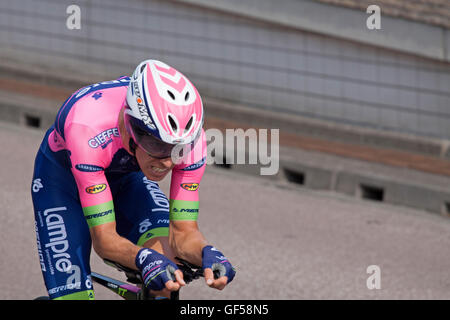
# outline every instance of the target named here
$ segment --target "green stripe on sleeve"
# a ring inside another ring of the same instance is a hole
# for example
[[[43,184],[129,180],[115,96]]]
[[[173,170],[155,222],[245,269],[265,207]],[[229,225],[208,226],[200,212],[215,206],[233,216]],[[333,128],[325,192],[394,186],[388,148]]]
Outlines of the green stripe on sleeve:
[[[55,298],[55,299],[52,300],[93,300],[95,299],[95,295],[93,290],[85,290],[87,291],[82,291],[70,294]]]
[[[198,216],[199,205],[199,201],[192,201],[178,200],[170,199],[170,215],[169,217],[171,221],[181,220],[185,220],[196,221]]]
[[[86,207],[83,208],[84,215],[87,221],[89,228],[110,222],[115,221],[115,215],[113,201],[107,202],[97,205]]]
[[[137,243],[138,246],[142,246],[149,240],[156,237],[168,237],[169,233],[169,228],[167,227],[159,227],[161,228],[156,228],[149,230],[142,235],[139,239]]]

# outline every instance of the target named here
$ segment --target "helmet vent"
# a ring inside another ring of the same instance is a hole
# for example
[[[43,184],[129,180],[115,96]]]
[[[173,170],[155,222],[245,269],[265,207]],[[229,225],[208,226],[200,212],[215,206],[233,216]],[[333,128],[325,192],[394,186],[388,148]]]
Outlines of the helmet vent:
[[[192,116],[186,125],[184,132],[185,133],[186,133],[190,130],[193,123],[193,121],[194,117]]]
[[[175,133],[179,130],[178,129],[177,125],[175,121],[171,115],[168,115],[169,122],[174,133]]]
[[[189,95],[190,95],[188,90],[185,95],[185,101],[188,101]]]
[[[146,66],[146,64],[143,64],[140,69],[140,73],[142,74]]]
[[[172,99],[175,100],[175,95],[169,90],[167,90],[167,92]]]

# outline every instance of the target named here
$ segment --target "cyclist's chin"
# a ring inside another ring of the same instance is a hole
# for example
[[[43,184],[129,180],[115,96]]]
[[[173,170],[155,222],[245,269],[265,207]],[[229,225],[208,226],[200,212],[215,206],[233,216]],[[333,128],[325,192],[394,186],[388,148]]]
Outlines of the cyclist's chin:
[[[146,168],[142,170],[144,174],[149,180],[156,181],[160,181],[166,177],[170,170],[168,169],[162,171],[159,169],[152,166],[147,166]]]

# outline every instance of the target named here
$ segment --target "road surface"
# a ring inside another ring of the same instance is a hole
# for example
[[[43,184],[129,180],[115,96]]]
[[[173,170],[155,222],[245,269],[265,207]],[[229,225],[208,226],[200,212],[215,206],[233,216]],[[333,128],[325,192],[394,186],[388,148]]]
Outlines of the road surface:
[[[184,289],[180,298],[199,299],[450,299],[450,219],[426,212],[356,199],[334,193],[312,191],[288,184],[241,174],[228,170],[208,166],[200,188],[201,201],[199,223],[201,229],[209,241],[225,253],[238,270],[235,280],[223,291],[210,289],[200,280]],[[0,299],[30,299],[46,293],[38,261],[30,189],[34,158],[44,132],[0,122],[0,141],[2,149],[0,184],[0,238],[1,265],[0,282]],[[93,251],[91,259],[93,271],[125,279],[122,275],[104,264]],[[114,295],[96,285],[96,299],[116,299]],[[379,273],[367,273],[368,266],[377,266]],[[369,284],[378,284],[380,288],[368,289],[367,283],[370,276]],[[163,190],[168,191],[167,180],[162,183]]]

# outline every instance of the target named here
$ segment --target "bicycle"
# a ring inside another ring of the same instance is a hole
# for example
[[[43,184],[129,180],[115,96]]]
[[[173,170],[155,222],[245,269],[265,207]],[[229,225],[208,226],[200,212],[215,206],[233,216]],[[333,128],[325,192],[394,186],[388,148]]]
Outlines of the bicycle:
[[[150,289],[146,288],[143,282],[142,277],[139,271],[126,267],[116,262],[106,259],[102,259],[106,264],[122,272],[124,272],[127,278],[126,282],[120,281],[107,276],[102,275],[98,273],[92,272],[91,275],[92,280],[110,290],[126,300],[154,300],[167,299],[165,298],[159,298],[150,293]],[[186,261],[180,258],[176,257],[178,268],[182,271],[184,280],[187,284],[203,276],[202,268]],[[179,300],[179,290],[177,291],[171,291],[170,300]],[[49,297],[42,296],[35,299],[36,300],[49,300]],[[214,278],[217,279],[219,275],[218,271],[214,271]]]

